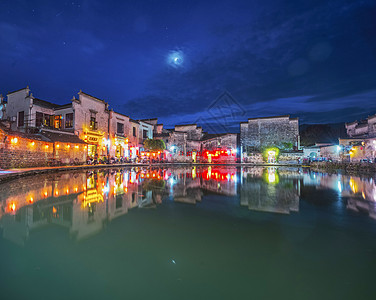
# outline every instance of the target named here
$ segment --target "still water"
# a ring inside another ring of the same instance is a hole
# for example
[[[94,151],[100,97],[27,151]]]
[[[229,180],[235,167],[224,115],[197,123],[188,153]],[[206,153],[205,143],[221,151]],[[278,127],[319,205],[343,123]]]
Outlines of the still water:
[[[272,299],[375,299],[376,263],[376,190],[374,179],[317,173],[306,170],[290,168],[259,168],[190,167],[186,168],[132,168],[63,173],[28,177],[0,185],[0,299]]]

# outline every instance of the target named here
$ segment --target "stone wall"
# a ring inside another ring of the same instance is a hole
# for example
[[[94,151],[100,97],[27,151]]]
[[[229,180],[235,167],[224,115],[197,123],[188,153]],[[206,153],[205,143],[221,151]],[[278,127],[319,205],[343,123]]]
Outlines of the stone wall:
[[[187,139],[192,140],[201,140],[202,136],[202,128],[197,126],[196,124],[192,124],[190,125],[176,125],[175,127],[175,131],[188,133],[187,134]]]
[[[78,144],[55,142],[56,143],[27,138],[20,134],[10,134],[0,129],[0,169],[2,169],[36,167],[60,164],[83,164],[86,160],[86,149],[84,144]]]
[[[276,146],[280,148],[284,147],[285,143],[291,143],[293,147],[298,147],[299,127],[298,119],[292,119],[288,116],[283,116],[281,117],[274,117],[266,118],[250,119],[246,122],[241,123],[240,128],[240,136],[242,152],[259,151],[264,147],[272,146]]]
[[[45,142],[24,138],[17,136],[13,136],[7,135],[4,131],[0,130],[0,168],[5,169],[16,168],[20,168],[40,166],[46,166],[53,158],[53,143]]]
[[[303,160],[303,152],[285,152],[287,153],[280,152],[279,156],[278,161],[277,163],[286,164],[298,164],[298,160],[301,163]],[[261,164],[265,163],[263,159],[262,154],[261,152],[251,152],[247,154],[249,155],[243,155],[243,159],[242,162],[246,163]]]

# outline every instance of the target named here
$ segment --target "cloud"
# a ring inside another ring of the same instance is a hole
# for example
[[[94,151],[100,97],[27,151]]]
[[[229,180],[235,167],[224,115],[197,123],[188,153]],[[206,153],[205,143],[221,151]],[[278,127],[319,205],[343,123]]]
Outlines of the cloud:
[[[183,70],[165,70],[154,77],[145,96],[129,101],[126,106],[134,114],[157,116],[167,119],[192,121],[192,117],[200,115],[204,119],[210,119],[205,110],[223,90],[228,90],[242,106],[250,117],[256,116],[287,114],[302,115],[304,120],[312,122],[314,117],[322,121],[331,121],[330,115],[326,112],[340,112],[344,115],[336,115],[337,120],[345,120],[352,117],[354,103],[359,103],[372,110],[374,106],[370,102],[376,93],[372,90],[376,85],[376,61],[363,42],[363,37],[359,35],[359,30],[371,15],[367,15],[366,20],[358,20],[357,16],[369,8],[370,2],[351,3],[319,1],[311,6],[305,4],[295,7],[274,7],[267,13],[245,24],[237,24],[218,26],[212,30],[211,47],[191,58],[189,69]],[[363,113],[362,109],[356,109],[357,114]],[[354,45],[348,45],[350,39]]]

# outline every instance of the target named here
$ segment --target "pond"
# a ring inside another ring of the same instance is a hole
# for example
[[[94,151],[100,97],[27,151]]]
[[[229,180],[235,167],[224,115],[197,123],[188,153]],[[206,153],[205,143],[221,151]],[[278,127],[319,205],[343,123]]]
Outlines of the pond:
[[[61,173],[27,177],[0,184],[0,294],[2,299],[248,299],[374,299],[374,287],[376,264],[376,188],[374,178],[315,173],[308,169],[267,167],[242,168],[213,166],[209,167],[152,168],[123,168]]]

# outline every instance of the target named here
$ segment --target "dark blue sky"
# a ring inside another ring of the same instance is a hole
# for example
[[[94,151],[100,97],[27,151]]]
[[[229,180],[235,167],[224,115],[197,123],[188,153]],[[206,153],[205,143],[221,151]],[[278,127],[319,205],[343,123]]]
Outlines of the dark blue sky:
[[[158,117],[165,125],[198,122],[204,126],[219,124],[232,131],[238,129],[238,122],[251,117],[289,114],[300,117],[302,123],[316,123],[350,121],[376,113],[376,4],[375,0],[355,1],[338,0],[274,1],[265,0],[231,1],[34,1],[0,0],[0,93],[6,93],[29,85],[35,97],[58,103],[66,103],[80,90],[106,100],[113,109],[136,118]],[[215,101],[224,91],[230,92],[232,99]]]

